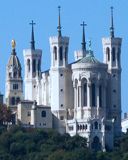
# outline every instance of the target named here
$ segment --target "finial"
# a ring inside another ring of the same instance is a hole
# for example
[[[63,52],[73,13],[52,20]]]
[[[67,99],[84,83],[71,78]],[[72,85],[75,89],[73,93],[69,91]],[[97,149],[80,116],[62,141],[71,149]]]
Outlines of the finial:
[[[85,24],[84,20],[83,23],[80,25],[83,26],[83,31],[82,40],[82,44],[81,42],[82,46],[82,50],[85,51],[86,51],[86,47],[85,34],[85,26],[87,26],[87,24]]]
[[[113,6],[111,6],[111,21],[110,34],[111,38],[114,38],[114,28],[113,15]]]
[[[15,49],[16,45],[16,43],[14,39],[11,41],[12,49]]]
[[[16,55],[15,49],[16,45],[16,43],[14,39],[11,41],[12,51],[11,55],[12,53],[12,55]]]
[[[34,33],[34,25],[37,24],[33,22],[33,19],[31,23],[28,24],[32,25],[32,29],[31,38],[31,43],[30,41],[31,45],[31,49],[35,50],[35,46]]]
[[[59,5],[58,7],[59,16],[58,19],[58,28],[57,26],[58,32],[58,36],[61,37],[61,27],[62,29],[61,25],[60,12],[61,7]]]

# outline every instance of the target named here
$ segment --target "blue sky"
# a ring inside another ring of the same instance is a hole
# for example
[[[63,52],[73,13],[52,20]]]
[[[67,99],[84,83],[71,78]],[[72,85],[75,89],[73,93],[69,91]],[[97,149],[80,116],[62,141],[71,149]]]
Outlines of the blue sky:
[[[96,57],[102,61],[103,57],[101,38],[105,36],[109,36],[110,18],[110,6],[113,5],[114,7],[114,18],[115,32],[115,36],[123,38],[122,51],[122,56],[121,54],[122,62],[122,108],[123,112],[128,111],[128,17],[127,19],[128,1],[126,0],[64,0],[5,0],[1,0],[0,5],[0,68],[0,89],[3,94],[5,93],[5,85],[6,67],[11,51],[11,46],[10,44],[12,39],[15,39],[17,44],[16,50],[19,58],[21,62],[23,71],[24,71],[23,62],[23,49],[30,47],[30,40],[31,28],[28,23],[33,19],[36,23],[35,30],[36,48],[40,48],[43,50],[42,63],[42,70],[47,70],[50,66],[50,56],[49,41],[49,37],[57,34],[58,12],[57,7],[61,4],[61,14],[62,30],[62,34],[70,37],[69,54],[69,62],[72,62],[74,59],[74,50],[81,49],[82,29],[80,25],[84,20],[87,24],[86,31],[86,40],[92,39],[92,47]]]

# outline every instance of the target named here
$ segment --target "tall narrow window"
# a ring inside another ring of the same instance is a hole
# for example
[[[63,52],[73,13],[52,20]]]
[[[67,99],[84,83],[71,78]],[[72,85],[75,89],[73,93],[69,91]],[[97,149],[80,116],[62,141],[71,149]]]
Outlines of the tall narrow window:
[[[99,106],[102,107],[102,86],[100,84],[99,89]]]
[[[106,49],[107,59],[107,61],[110,61],[110,50],[108,46]]]
[[[57,60],[57,47],[55,46],[53,50],[54,54],[55,60]]]
[[[16,103],[17,105],[20,101],[20,97],[17,97],[16,99]]]
[[[67,59],[68,47],[66,47],[65,50],[65,60],[67,60]]]
[[[95,90],[95,84],[93,82],[92,87],[92,106],[94,107],[96,103]]]
[[[113,46],[112,51],[112,60],[115,61],[115,48]]]
[[[59,50],[60,56],[60,60],[63,60],[63,48],[61,46]]]
[[[42,111],[41,115],[42,117],[46,117],[46,111]]]
[[[41,64],[39,59],[38,62],[38,71],[41,71]]]
[[[14,105],[15,105],[15,97],[12,97],[11,100],[11,104]]]
[[[83,88],[83,98],[84,106],[87,106],[87,83],[84,83]]]
[[[28,72],[30,72],[30,59],[27,59],[27,64]]]
[[[94,124],[96,130],[97,128],[98,130],[98,124],[97,120]]]
[[[117,59],[118,57],[118,62],[120,62],[120,56],[121,50],[122,49],[118,48],[118,52]]]
[[[14,79],[17,75],[17,71],[14,71],[13,75],[14,77]]]
[[[36,72],[36,60],[34,58],[33,63],[33,72]]]

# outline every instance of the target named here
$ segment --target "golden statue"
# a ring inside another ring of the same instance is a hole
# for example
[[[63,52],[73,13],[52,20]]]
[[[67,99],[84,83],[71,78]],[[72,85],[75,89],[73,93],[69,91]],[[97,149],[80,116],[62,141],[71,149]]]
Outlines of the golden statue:
[[[15,50],[16,44],[15,40],[12,40],[11,42],[13,50],[14,48]]]

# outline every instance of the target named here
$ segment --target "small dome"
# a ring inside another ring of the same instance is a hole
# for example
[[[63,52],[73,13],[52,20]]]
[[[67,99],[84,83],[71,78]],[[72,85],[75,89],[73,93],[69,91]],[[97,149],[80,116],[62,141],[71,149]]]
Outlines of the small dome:
[[[21,65],[19,60],[17,56],[15,55],[17,54],[11,54],[8,64],[8,66],[15,66],[17,68],[21,68]]]
[[[89,52],[85,57],[81,59],[78,63],[86,63],[97,64],[101,64],[101,62],[96,59],[92,51],[89,51]]]

